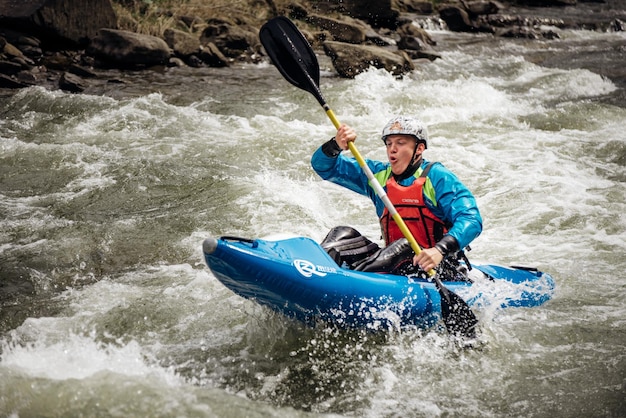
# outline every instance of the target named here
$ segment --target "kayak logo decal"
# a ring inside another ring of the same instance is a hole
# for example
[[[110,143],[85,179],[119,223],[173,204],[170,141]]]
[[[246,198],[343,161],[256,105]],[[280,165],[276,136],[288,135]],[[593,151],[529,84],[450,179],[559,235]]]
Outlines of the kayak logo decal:
[[[299,259],[293,260],[293,264],[300,274],[308,279],[314,275],[318,276],[323,277],[327,275],[327,273],[335,273],[336,269],[332,267],[316,265],[307,260]]]

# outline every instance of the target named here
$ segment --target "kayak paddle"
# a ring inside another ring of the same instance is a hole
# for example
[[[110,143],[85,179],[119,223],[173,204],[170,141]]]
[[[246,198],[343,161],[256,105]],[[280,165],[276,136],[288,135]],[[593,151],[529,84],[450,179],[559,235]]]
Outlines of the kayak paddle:
[[[316,56],[309,43],[291,20],[283,16],[272,18],[262,26],[259,36],[262,43],[271,60],[286,80],[295,86],[312,94],[323,108],[337,130],[341,125],[335,115],[326,102],[319,87],[320,70]],[[441,298],[442,317],[448,331],[452,334],[470,338],[475,337],[475,327],[478,321],[474,314],[464,300],[444,286],[432,268],[428,273],[435,283]],[[357,149],[353,142],[348,142],[349,149],[366,175],[370,184],[384,203],[389,212],[416,254],[420,254],[421,248],[390,200],[382,186],[375,178],[371,170]]]

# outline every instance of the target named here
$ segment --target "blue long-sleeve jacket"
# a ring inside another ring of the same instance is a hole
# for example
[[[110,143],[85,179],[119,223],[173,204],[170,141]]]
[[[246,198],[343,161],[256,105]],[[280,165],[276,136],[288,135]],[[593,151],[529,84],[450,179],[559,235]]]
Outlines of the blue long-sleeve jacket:
[[[482,232],[482,218],[473,195],[465,185],[449,170],[440,163],[434,163],[429,172],[423,190],[424,200],[431,211],[444,222],[451,225],[447,234],[455,238],[459,244],[459,248],[463,249]],[[320,146],[312,156],[311,164],[313,168],[321,178],[342,186],[362,195],[368,196],[374,202],[378,218],[382,216],[384,209],[384,203],[375,193],[374,189],[369,186],[367,177],[354,158],[349,158],[342,154],[335,157],[330,157],[325,154]],[[365,160],[372,171],[383,187],[391,174],[390,164],[373,160]],[[416,177],[411,176],[398,183],[404,186],[412,184]],[[424,160],[416,176],[426,167],[428,161]]]

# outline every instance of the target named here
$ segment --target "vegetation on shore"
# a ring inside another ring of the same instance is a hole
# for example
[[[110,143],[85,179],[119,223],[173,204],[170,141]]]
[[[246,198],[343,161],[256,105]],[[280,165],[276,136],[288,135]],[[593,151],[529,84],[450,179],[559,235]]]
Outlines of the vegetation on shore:
[[[273,16],[277,10],[284,10],[288,4],[294,3],[290,0],[211,0],[210,2],[202,0],[112,0],[114,9],[118,17],[118,22],[120,29],[157,36],[161,36],[166,29],[171,28],[191,32],[201,30],[202,23],[210,19],[226,19],[238,24],[259,25]],[[307,5],[307,1],[301,1],[302,5]],[[198,20],[197,25],[193,24],[194,19]],[[186,25],[183,21],[192,23]]]

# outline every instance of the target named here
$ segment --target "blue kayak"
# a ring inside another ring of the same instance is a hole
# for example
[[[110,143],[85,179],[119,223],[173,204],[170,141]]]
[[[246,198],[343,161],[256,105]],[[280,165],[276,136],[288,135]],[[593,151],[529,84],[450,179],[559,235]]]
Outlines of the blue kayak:
[[[387,274],[356,271],[340,267],[316,241],[306,237],[248,239],[232,237],[212,238],[203,241],[203,250],[206,263],[218,280],[236,294],[294,318],[307,322],[321,320],[344,326],[375,329],[414,326],[425,328],[432,326],[441,318],[441,300],[435,284],[426,279]],[[470,281],[444,282],[445,287],[460,296],[473,308],[497,305],[498,308],[539,306],[551,298],[555,287],[554,280],[549,274],[525,267],[507,267],[489,264],[471,265]]]

